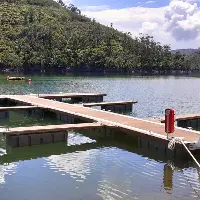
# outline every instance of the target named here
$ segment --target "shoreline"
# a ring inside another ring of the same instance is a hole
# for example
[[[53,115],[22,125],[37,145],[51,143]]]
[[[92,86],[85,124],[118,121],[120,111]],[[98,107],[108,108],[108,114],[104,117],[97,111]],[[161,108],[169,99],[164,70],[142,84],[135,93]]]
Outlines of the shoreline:
[[[154,70],[150,71],[144,70],[124,71],[120,70],[59,70],[55,69],[51,70],[16,70],[8,69],[4,69],[0,71],[1,74],[6,75],[59,75],[86,76],[191,76],[200,75],[200,70],[192,70],[188,71],[184,70],[161,70],[163,71]]]

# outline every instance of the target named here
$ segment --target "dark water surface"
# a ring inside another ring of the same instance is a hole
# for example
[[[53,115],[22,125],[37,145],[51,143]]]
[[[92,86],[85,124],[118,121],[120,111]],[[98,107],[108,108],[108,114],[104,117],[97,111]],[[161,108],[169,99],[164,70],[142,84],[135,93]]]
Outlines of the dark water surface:
[[[173,199],[199,199],[200,193],[200,181],[199,177],[200,171],[193,162],[186,160],[170,160],[163,155],[159,155],[146,150],[137,148],[137,142],[129,142],[124,138],[114,140],[105,138],[101,140],[91,139],[85,134],[81,132],[77,133],[70,131],[67,143],[44,145],[13,149],[6,147],[4,137],[0,136],[0,200],[42,200],[46,199],[51,200],[80,200],[84,199],[91,200],[109,199],[113,200],[118,199],[134,199],[149,200],[160,199],[164,200]],[[31,77],[34,81],[30,84],[23,82],[7,82],[4,76],[0,76],[0,94],[28,94],[32,93],[89,92],[107,93],[105,100],[109,101],[126,100],[137,100],[138,104],[133,106],[133,111],[132,116],[143,117],[162,116],[165,108],[170,107],[175,108],[176,114],[193,113],[200,113],[199,103],[200,97],[200,78],[170,77],[106,77],[102,78],[94,77],[81,77],[49,76],[41,77],[37,76]],[[13,127],[22,126],[57,124],[56,120],[50,117],[32,117],[20,112],[11,112],[9,120],[0,120],[0,126],[8,125]]]

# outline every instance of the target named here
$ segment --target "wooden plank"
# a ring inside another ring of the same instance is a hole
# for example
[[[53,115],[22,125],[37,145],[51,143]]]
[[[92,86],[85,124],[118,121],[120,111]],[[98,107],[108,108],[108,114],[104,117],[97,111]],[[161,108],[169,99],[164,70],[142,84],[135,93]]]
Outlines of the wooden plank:
[[[20,135],[35,134],[51,132],[56,132],[68,130],[76,130],[83,129],[96,128],[100,128],[104,126],[98,123],[83,123],[81,124],[70,124],[54,125],[42,126],[38,126],[24,127],[10,128],[9,131],[4,132],[8,135]]]
[[[40,108],[37,106],[16,106],[12,107],[0,107],[0,111],[9,111],[22,110],[31,109]]]
[[[85,107],[100,106],[115,105],[122,105],[131,104],[135,104],[138,102],[136,101],[117,101],[115,102],[106,102],[92,103],[87,103],[81,104]]]
[[[149,121],[141,119],[109,112],[105,111],[97,110],[81,106],[82,105],[77,105],[59,102],[54,102],[56,101],[30,96],[22,96],[12,95],[7,97],[13,99],[20,102],[28,102],[33,105],[42,107],[45,109],[50,110],[56,112],[61,112],[70,114],[92,120],[97,121],[104,124],[109,124],[117,127],[124,130],[131,131],[132,134],[141,135],[139,136],[146,135],[151,136],[158,139],[167,141],[166,135],[163,124]],[[171,134],[171,137],[183,137],[185,141],[190,142],[195,142],[199,140],[200,136],[200,132],[180,128],[176,127],[175,133]]]

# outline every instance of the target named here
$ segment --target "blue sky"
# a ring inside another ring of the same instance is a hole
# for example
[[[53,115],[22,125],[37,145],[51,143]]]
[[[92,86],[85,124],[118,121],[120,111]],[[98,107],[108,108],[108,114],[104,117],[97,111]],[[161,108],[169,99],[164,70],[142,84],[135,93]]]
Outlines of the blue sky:
[[[200,48],[200,0],[63,0],[64,2],[69,4],[70,2],[76,6],[81,10],[83,14],[93,19],[94,18],[99,22],[103,24],[109,26],[112,22],[114,27],[120,31],[127,32],[131,32],[133,37],[137,36],[141,33],[147,34],[153,36],[155,40],[163,44],[167,44],[171,45],[172,49],[183,48]]]
[[[111,0],[73,0],[74,4],[78,6],[95,6],[108,5],[110,8],[115,9],[131,7],[135,7],[141,5],[148,7],[158,7],[167,6],[169,4],[169,0],[159,0],[155,1],[145,0]],[[149,2],[151,3],[148,3]]]

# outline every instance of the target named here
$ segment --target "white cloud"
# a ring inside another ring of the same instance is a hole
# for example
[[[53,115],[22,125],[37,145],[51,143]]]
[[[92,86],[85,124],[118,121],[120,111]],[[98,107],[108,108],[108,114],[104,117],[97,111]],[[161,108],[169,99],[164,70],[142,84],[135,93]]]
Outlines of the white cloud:
[[[141,32],[150,34],[154,36],[156,40],[164,44],[171,44],[173,49],[180,48],[195,48],[199,47],[200,41],[200,9],[196,3],[189,2],[190,0],[185,1],[179,0],[172,0],[168,7],[152,8],[140,7],[142,6],[128,8],[118,9],[111,9],[107,8],[102,10],[84,10],[83,14],[95,19],[101,23],[107,25],[113,24],[114,28],[126,32],[131,32],[133,36],[137,36]]]
[[[144,3],[148,4],[151,4],[157,2],[155,1],[148,1]]]
[[[165,15],[167,31],[171,32],[173,37],[177,40],[193,40],[197,39],[200,35],[200,10],[196,3],[194,4],[193,4],[179,0],[175,0],[171,2],[170,3],[168,7],[167,7],[165,11]]]

